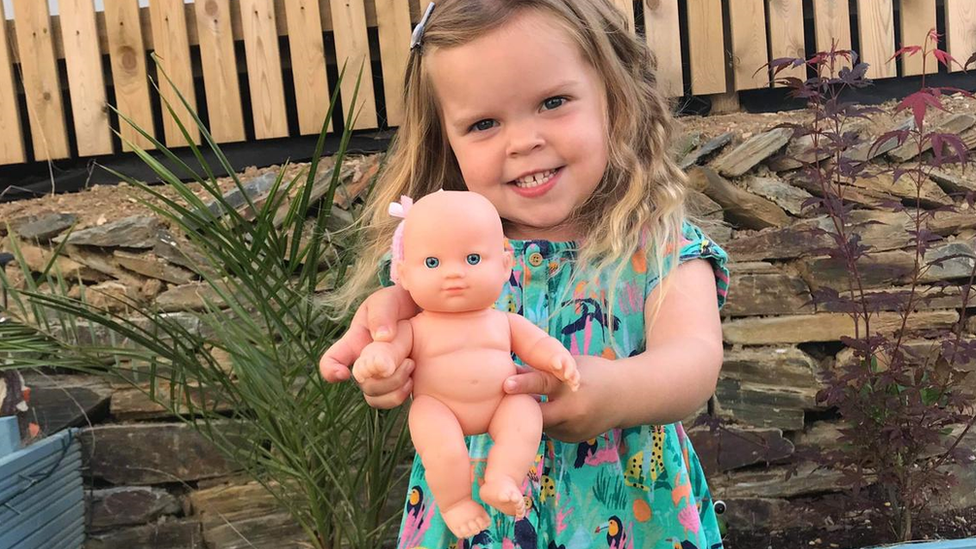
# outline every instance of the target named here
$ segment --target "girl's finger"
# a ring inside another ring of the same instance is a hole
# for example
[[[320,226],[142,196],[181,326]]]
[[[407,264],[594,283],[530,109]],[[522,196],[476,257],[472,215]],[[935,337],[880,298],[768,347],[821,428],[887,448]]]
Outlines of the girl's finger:
[[[543,430],[552,435],[559,432],[559,428],[562,424],[564,420],[560,412],[559,401],[549,401],[540,403],[543,421]]]
[[[404,386],[411,381],[410,376],[414,370],[415,364],[412,359],[407,358],[389,377],[380,379],[374,378],[368,379],[361,383],[360,387],[366,397],[378,397],[392,393],[401,392]]]
[[[533,370],[511,376],[505,380],[503,387],[506,393],[512,394],[547,395],[554,391],[559,382],[554,376],[543,372]]]
[[[411,393],[413,385],[412,379],[408,379],[406,384],[396,391],[382,395],[373,397],[369,396],[364,397],[368,405],[377,409],[392,409],[404,403]]]
[[[352,324],[347,332],[324,353],[319,364],[320,373],[327,382],[333,383],[349,379],[349,369],[355,361],[364,347],[370,342],[370,336],[365,327],[359,324]]]

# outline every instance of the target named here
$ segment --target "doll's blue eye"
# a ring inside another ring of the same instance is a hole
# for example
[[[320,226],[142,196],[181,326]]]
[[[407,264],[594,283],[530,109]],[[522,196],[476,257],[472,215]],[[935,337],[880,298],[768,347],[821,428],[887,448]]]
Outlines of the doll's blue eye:
[[[433,269],[439,266],[439,259],[435,257],[427,257],[425,260],[425,265],[429,268]]]
[[[469,254],[466,258],[467,263],[470,265],[476,265],[480,263],[481,259],[481,258],[480,254],[472,253],[474,254]]]

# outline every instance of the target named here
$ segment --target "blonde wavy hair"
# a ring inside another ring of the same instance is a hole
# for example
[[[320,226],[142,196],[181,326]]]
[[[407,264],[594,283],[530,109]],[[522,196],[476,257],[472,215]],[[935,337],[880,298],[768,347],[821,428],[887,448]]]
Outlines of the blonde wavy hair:
[[[660,273],[668,255],[676,266],[685,215],[686,177],[671,158],[672,121],[669,104],[658,91],[654,69],[656,62],[645,44],[626,28],[626,18],[607,0],[438,0],[423,36],[422,47],[411,53],[405,79],[405,114],[362,220],[367,233],[354,268],[330,299],[338,311],[351,311],[358,300],[377,286],[377,270],[382,257],[389,249],[397,221],[389,216],[387,206],[404,195],[417,199],[439,189],[466,190],[459,166],[442,128],[434,88],[423,58],[438,49],[457,47],[500,27],[528,9],[551,16],[564,26],[587,62],[599,73],[606,88],[608,161],[606,172],[591,197],[572,214],[577,224],[585,229],[577,259],[577,274],[589,266],[599,270],[612,269],[614,283],[627,266],[628,260],[644,246],[650,246],[651,267]],[[610,285],[607,301],[614,304],[614,284]]]

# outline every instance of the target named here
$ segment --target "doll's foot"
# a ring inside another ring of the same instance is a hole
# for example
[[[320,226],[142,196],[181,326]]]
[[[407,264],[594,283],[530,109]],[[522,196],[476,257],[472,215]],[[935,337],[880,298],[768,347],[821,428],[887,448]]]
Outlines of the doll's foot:
[[[482,500],[496,509],[508,515],[513,516],[517,519],[523,518],[526,510],[524,498],[521,491],[516,483],[512,480],[508,478],[502,478],[491,481],[486,481],[479,489],[479,493]]]
[[[441,514],[446,524],[453,534],[460,539],[472,537],[484,530],[489,526],[489,518],[486,511],[481,505],[470,499],[460,502],[447,509],[441,509]]]
[[[568,353],[558,355],[553,359],[552,368],[553,374],[560,380],[567,384],[573,392],[579,388],[580,380],[580,376],[574,358]]]

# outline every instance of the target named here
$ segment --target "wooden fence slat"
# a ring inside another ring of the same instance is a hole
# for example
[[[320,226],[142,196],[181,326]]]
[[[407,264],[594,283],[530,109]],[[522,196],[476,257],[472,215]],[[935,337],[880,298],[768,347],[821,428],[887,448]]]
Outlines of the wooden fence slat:
[[[633,0],[613,0],[616,6],[624,15],[627,22],[627,28],[632,33],[636,33],[635,14]]]
[[[409,6],[401,0],[375,0],[377,14],[378,34],[384,86],[384,95],[386,102],[386,121],[389,126],[399,126],[403,120],[404,112],[403,96],[404,92],[403,82],[410,54],[409,47],[411,36],[410,15]]]
[[[848,0],[813,0],[816,47],[818,51],[830,51],[835,41],[837,50],[851,50],[852,41],[850,23],[850,16]]]
[[[721,0],[687,0],[688,23],[689,33],[688,39],[690,54],[692,92],[697,95],[721,93],[726,92],[724,35]]]
[[[783,58],[794,58],[805,59],[803,0],[769,0],[769,9],[770,48],[772,59]],[[805,80],[806,75],[804,66],[782,70],[776,78],[794,77]]]
[[[157,59],[157,84],[161,96],[171,107],[189,134],[194,143],[200,143],[199,130],[189,113],[180,100],[174,87],[182,94],[192,110],[196,112],[196,101],[190,55],[187,24],[184,15],[184,0],[153,0],[150,4],[154,49]],[[162,109],[163,127],[166,146],[171,147],[186,146],[188,143],[179,128],[176,120],[163,103]],[[172,83],[167,82],[163,72],[168,76]]]
[[[768,63],[764,0],[739,0],[729,3],[729,12],[733,54],[732,55],[735,90],[755,89],[767,87],[769,83],[768,70],[763,66]]]
[[[236,58],[230,15],[229,0],[201,0],[194,3],[197,31],[199,39],[202,68],[208,112],[210,134],[217,143],[239,142],[246,140]]]
[[[378,124],[375,103],[375,94],[371,77],[370,54],[367,31],[364,4],[363,0],[331,1],[337,61],[340,69],[345,65],[345,74],[342,82],[340,95],[345,115],[348,116],[358,77],[362,69],[362,78],[359,84],[359,92],[357,98],[358,117],[353,129],[365,129],[376,128]]]
[[[954,57],[960,64],[964,64],[976,51],[976,3],[971,0],[946,0],[945,5],[947,28],[948,53]],[[950,69],[954,72],[963,70],[955,65]]]
[[[926,45],[929,31],[936,28],[936,0],[900,0],[900,16],[901,46],[927,46],[930,50],[936,44]],[[923,61],[922,53],[911,56],[901,56],[904,76],[922,75]],[[927,73],[936,73],[938,69],[938,62],[930,55],[925,61],[925,69]]]
[[[48,4],[34,0],[15,0],[13,4],[15,16],[18,22],[16,36],[19,50],[32,52],[32,62],[21,64],[24,91],[26,95],[35,160],[42,160],[64,158],[70,156],[58,71],[53,49]]]
[[[149,135],[155,136],[146,67],[145,51],[139,19],[139,8],[137,2],[129,0],[105,0],[104,7],[116,101],[116,108]],[[154,148],[151,142],[132,127],[126,121],[119,119],[119,132],[123,138],[144,149]],[[123,150],[132,150],[123,140]]]
[[[113,152],[101,56],[98,49],[94,3],[90,0],[59,0],[59,11],[62,17],[61,31],[63,43],[68,46],[64,49],[78,154],[82,156],[89,156],[109,154]]]
[[[866,74],[868,78],[888,78],[897,76],[897,67],[895,61],[891,59],[895,51],[894,17],[892,0],[858,0],[858,24],[860,40],[860,60],[870,65]]]
[[[7,26],[1,23],[6,20],[2,2],[0,2],[0,165],[26,162],[26,155],[17,98],[17,91],[15,85],[12,64],[12,56],[8,47]]]
[[[317,134],[321,131],[323,123],[328,112],[329,85],[326,70],[326,61],[318,0],[286,0],[285,4],[294,84],[295,89],[300,131],[302,135]]]
[[[658,86],[659,90],[668,97],[682,96],[684,86],[682,70],[681,38],[678,9],[678,0],[661,0],[644,4],[645,37],[649,48],[656,55]]]
[[[411,0],[414,6],[418,13],[415,20],[419,22],[420,17],[422,17],[426,10],[428,5],[434,0]]]
[[[241,14],[245,47],[255,135],[257,139],[284,137],[288,135],[286,112],[279,49],[277,39],[275,14],[272,0],[241,0]]]

